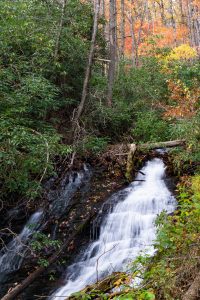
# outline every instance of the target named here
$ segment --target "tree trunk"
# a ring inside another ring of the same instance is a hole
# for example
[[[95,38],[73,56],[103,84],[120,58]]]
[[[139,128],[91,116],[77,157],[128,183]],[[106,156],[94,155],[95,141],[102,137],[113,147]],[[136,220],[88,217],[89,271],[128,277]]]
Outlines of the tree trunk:
[[[174,15],[174,13],[173,0],[170,0],[170,9],[171,19],[171,23],[173,30],[173,37],[175,45],[177,45],[177,34],[176,25],[176,21]]]
[[[134,19],[131,13],[129,18],[130,22],[130,27],[132,42],[132,64],[134,68],[136,65],[136,51],[137,53],[136,49],[137,45],[136,44],[135,29]]]
[[[98,21],[100,6],[100,0],[96,0],[95,3],[95,9],[93,27],[92,37],[89,55],[88,59],[88,63],[86,69],[85,77],[83,87],[81,101],[79,105],[75,116],[73,120],[72,121],[72,131],[74,139],[76,134],[75,134],[78,127],[78,123],[84,109],[86,99],[90,76],[92,66],[92,62],[94,54],[95,48],[96,37],[98,28]]]
[[[194,20],[194,24],[195,38],[195,45],[197,48],[197,50],[199,50],[200,42],[200,22],[199,9],[197,5],[193,5],[194,17],[193,16]]]
[[[62,4],[61,14],[60,21],[57,34],[55,48],[54,56],[54,60],[57,60],[60,44],[60,40],[63,27],[64,20],[64,16],[66,7],[66,4],[67,0],[64,0]]]
[[[107,100],[107,104],[110,108],[112,106],[113,88],[115,76],[116,60],[116,52],[117,48],[116,37],[116,0],[110,0],[109,11],[109,34],[110,54],[110,60],[108,74],[108,87]]]
[[[162,22],[165,26],[166,25],[165,10],[164,4],[163,0],[161,0],[160,5],[160,11]]]
[[[183,9],[183,4],[182,0],[179,0],[180,15],[181,24],[185,24],[185,21]]]
[[[121,42],[120,53],[120,57],[122,58],[124,57],[125,43],[125,9],[124,0],[121,0],[121,13],[120,28]]]
[[[138,37],[136,43],[136,66],[140,65],[139,64],[139,56],[138,51],[141,41],[142,32],[145,19],[145,17],[146,13],[149,17],[148,2],[149,1],[145,1],[143,11],[140,17],[140,26],[138,30]]]
[[[190,37],[190,42],[192,47],[195,47],[195,42],[194,29],[193,22],[192,9],[192,5],[191,0],[188,0],[186,1],[187,5],[187,19],[188,23],[187,21],[188,25],[187,23],[189,29]]]

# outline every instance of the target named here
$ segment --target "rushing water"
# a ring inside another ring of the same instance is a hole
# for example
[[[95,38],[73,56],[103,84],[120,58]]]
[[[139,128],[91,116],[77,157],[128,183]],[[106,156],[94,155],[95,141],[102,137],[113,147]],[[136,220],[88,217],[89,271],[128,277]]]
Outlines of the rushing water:
[[[39,210],[31,216],[27,222],[19,235],[17,235],[6,245],[3,248],[0,252],[0,284],[6,282],[9,274],[19,270],[27,252],[27,246],[34,232],[35,232],[41,229],[43,225],[41,220],[45,217],[42,210]],[[49,191],[48,195],[50,203],[50,209],[49,211],[50,215],[55,216],[58,218],[62,216],[65,212],[71,201],[75,193],[80,187],[83,192],[92,175],[91,171],[85,164],[83,168],[80,172],[72,172],[65,177],[63,179],[57,189],[51,191],[51,182],[46,183],[46,187]],[[57,228],[55,226],[52,236],[54,239],[56,236],[56,232]]]
[[[155,238],[156,230],[154,223],[156,216],[164,210],[169,213],[174,210],[176,203],[175,199],[167,187],[164,180],[165,174],[165,166],[162,160],[158,159],[153,159],[147,163],[138,175],[135,182],[130,185],[129,188],[124,190],[126,195],[124,198],[122,191],[114,195],[113,199],[117,202],[112,211],[108,214],[100,228],[100,234],[98,240],[90,244],[78,261],[67,268],[66,284],[54,293],[51,299],[64,299],[71,294],[80,290],[89,284],[93,283],[99,279],[113,272],[126,270],[128,263],[134,259],[142,250],[153,256],[154,250],[152,243]]]
[[[24,258],[27,248],[26,246],[28,241],[34,232],[38,230],[43,213],[42,210],[38,211],[32,215],[24,227],[20,234],[13,238],[13,240],[1,250],[0,255],[0,282],[4,281],[7,275],[15,271],[19,270],[20,267]]]
[[[50,214],[56,216],[57,218],[61,217],[63,213],[65,213],[73,197],[77,190],[81,187],[82,191],[85,184],[86,186],[89,181],[92,174],[92,171],[85,164],[84,167],[81,171],[77,172],[72,172],[65,177],[64,177],[59,186],[56,190],[50,190],[48,194],[49,201],[51,202],[50,209]],[[50,182],[49,185],[51,184]]]

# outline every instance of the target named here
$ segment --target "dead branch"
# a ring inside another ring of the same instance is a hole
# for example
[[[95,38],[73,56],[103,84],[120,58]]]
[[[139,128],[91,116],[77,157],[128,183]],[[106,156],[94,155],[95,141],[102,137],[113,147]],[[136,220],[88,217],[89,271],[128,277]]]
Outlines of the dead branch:
[[[99,280],[98,271],[98,266],[100,258],[106,254],[107,253],[113,250],[117,245],[116,243],[112,248],[106,251],[105,252],[105,248],[104,251],[98,258],[96,264],[96,268],[97,280],[97,284]]]

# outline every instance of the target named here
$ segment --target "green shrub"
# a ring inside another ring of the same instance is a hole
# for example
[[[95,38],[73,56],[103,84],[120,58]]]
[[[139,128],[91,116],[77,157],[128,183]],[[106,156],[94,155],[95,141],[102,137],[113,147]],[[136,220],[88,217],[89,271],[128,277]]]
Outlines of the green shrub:
[[[164,141],[168,139],[169,137],[169,129],[168,124],[166,121],[162,120],[158,113],[154,111],[143,111],[145,112],[140,112],[137,114],[137,118],[136,120],[134,129],[132,131],[133,137],[139,142],[148,142],[150,141],[155,142]]]
[[[125,102],[131,105],[142,107],[149,107],[159,101],[164,101],[167,97],[167,85],[166,83],[167,77],[162,71],[162,65],[156,58],[150,57],[148,58],[143,58],[142,65],[137,68],[130,68],[130,66],[122,65],[120,69],[119,75],[115,85],[114,92],[114,99]]]
[[[182,151],[174,150],[170,150],[173,154],[174,160],[177,166],[177,168],[180,168],[183,162],[187,162],[188,163],[191,161],[196,162],[194,161],[199,162],[200,160],[200,114],[197,114],[197,116],[195,116],[190,119],[185,119],[175,120],[177,121],[170,125],[170,134],[173,139],[185,139],[186,141],[186,148],[182,149]]]
[[[54,171],[54,159],[56,155],[66,155],[71,151],[70,147],[62,145],[62,137],[55,129],[60,121],[60,110],[64,111],[65,122],[74,108],[74,104],[79,104],[85,70],[86,60],[90,44],[92,20],[92,6],[87,3],[81,3],[77,0],[73,1],[68,1],[65,13],[61,37],[59,44],[58,56],[54,58],[56,41],[58,34],[62,6],[57,2],[52,3],[38,0],[26,0],[16,1],[9,0],[0,2],[0,13],[3,20],[0,33],[0,87],[1,109],[0,127],[1,135],[0,139],[1,181],[1,196],[6,199],[11,194],[22,197],[35,198],[41,191],[42,181]],[[98,42],[100,38],[98,34]]]
[[[87,136],[83,142],[82,148],[83,146],[83,152],[88,152],[96,153],[96,154],[101,152],[105,149],[108,144],[109,139],[107,137],[103,137]]]

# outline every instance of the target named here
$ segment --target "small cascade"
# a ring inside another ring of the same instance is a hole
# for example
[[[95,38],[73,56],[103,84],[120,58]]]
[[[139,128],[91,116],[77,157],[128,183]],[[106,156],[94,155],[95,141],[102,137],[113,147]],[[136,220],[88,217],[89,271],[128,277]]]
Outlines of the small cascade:
[[[132,183],[129,187],[113,195],[111,201],[114,205],[103,222],[100,228],[99,238],[88,246],[84,253],[79,257],[78,261],[67,268],[66,274],[66,284],[53,294],[49,299],[64,299],[73,293],[83,289],[86,285],[91,284],[113,272],[122,271],[126,271],[130,262],[143,250],[150,255],[153,255],[155,250],[152,245],[156,235],[156,229],[154,223],[157,216],[164,210],[168,213],[172,213],[176,205],[176,200],[167,187],[164,180],[165,176],[165,166],[162,160],[156,158],[148,162],[137,176],[136,181]]]
[[[7,275],[15,271],[19,270],[25,256],[27,249],[26,245],[33,234],[35,232],[38,230],[41,224],[42,217],[43,215],[43,211],[39,210],[31,216],[26,224],[20,234],[13,238],[13,240],[1,250],[0,255],[0,282],[3,282]]]
[[[34,232],[41,230],[44,225],[45,218],[45,214],[43,210],[39,210],[33,214],[25,225],[23,229],[20,234],[14,236],[12,240],[0,250],[0,284],[5,283],[12,273],[19,270],[26,255],[28,249],[27,247]],[[57,189],[53,189],[52,187],[55,179],[53,177],[46,185],[46,189],[50,191],[48,193],[48,197],[50,204],[50,210],[49,212],[51,216],[59,218],[65,213],[73,197],[77,190],[81,189],[81,192],[83,192],[90,180],[92,173],[90,167],[84,164],[82,170],[78,172],[73,171],[65,177],[63,179]],[[52,238],[56,239],[57,230],[59,229],[57,223],[53,229],[52,227]],[[11,210],[10,214],[11,216],[16,212]]]
[[[50,214],[56,216],[57,218],[61,216],[66,210],[69,205],[71,200],[78,189],[88,182],[90,178],[92,173],[90,169],[85,164],[82,171],[78,172],[73,171],[62,180],[60,185],[58,189],[54,190],[50,190],[48,194],[48,198],[51,203],[50,208]]]

